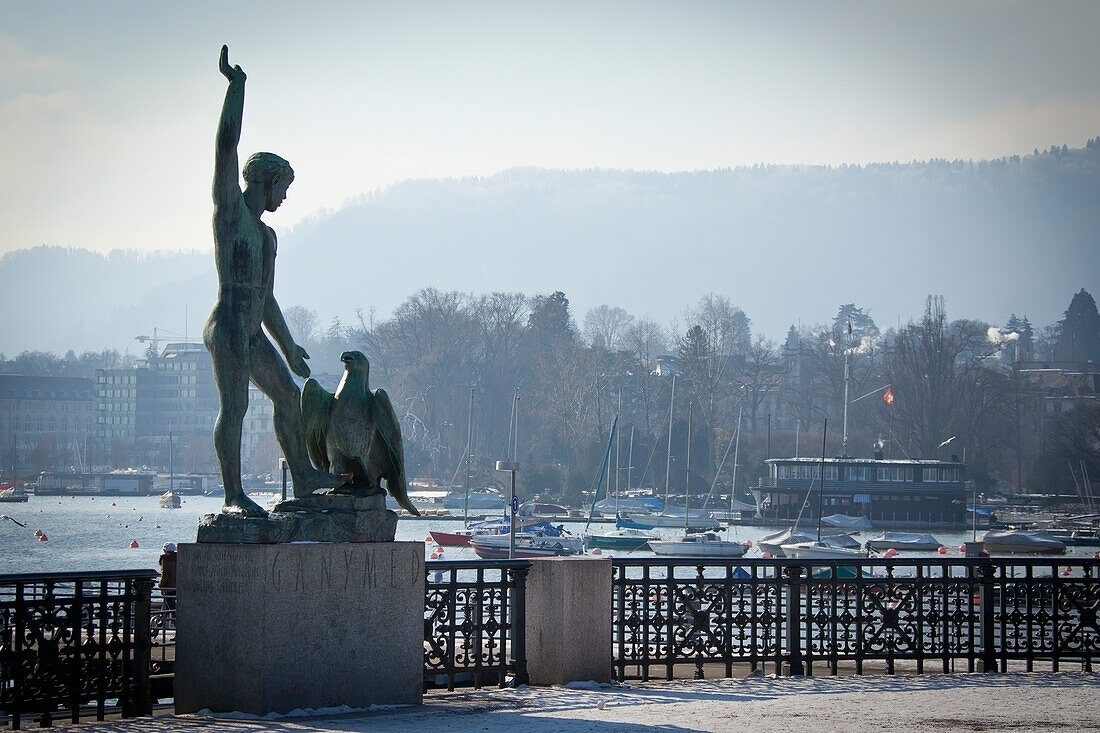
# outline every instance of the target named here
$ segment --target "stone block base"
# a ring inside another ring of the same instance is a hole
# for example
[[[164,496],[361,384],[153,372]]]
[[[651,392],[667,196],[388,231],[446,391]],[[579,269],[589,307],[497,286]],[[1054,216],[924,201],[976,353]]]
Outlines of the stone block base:
[[[527,662],[530,684],[542,686],[563,684],[576,681],[610,682],[612,676],[613,630],[612,605],[612,564],[610,559],[585,558],[550,558],[534,560],[527,582],[526,622]]]
[[[394,542],[389,543],[267,544],[181,544],[179,550],[175,683],[175,709],[178,714],[208,709],[216,712],[285,713],[298,708],[365,707],[375,704],[419,704],[422,698],[423,668],[424,564],[422,543]]]
[[[207,514],[199,523],[196,540],[201,543],[248,543],[271,544],[301,542],[392,542],[395,537],[398,518],[396,513],[385,508],[384,495],[361,498],[344,495],[326,494],[306,497],[280,502],[267,517],[245,517],[227,514]]]

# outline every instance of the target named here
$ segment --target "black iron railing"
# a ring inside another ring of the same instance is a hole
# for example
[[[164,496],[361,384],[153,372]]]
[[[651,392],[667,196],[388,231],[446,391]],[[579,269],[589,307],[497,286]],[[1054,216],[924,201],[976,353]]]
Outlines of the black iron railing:
[[[678,677],[677,668],[686,668],[700,679],[708,668],[731,677],[735,665],[782,674],[838,673],[842,664],[861,675],[869,663],[892,675],[903,661],[914,671],[1003,670],[1014,663],[1031,672],[1038,666],[1056,671],[1069,662],[1090,671],[1100,652],[1100,561],[1075,559],[841,560],[758,560],[624,559],[613,560],[614,666],[618,678]]]
[[[425,652],[424,689],[443,687],[452,690],[459,686],[506,685],[510,677],[516,684],[527,683],[525,630],[526,614],[526,578],[531,565],[529,560],[426,561],[426,603],[424,620]]]
[[[745,669],[782,674],[897,672],[1061,669],[1069,664],[1090,672],[1100,650],[1100,561],[1080,559],[971,559],[811,560],[616,558],[612,562],[613,643],[608,655],[618,678],[731,676]],[[59,711],[68,711],[74,721],[93,714],[100,720],[108,708],[129,716],[150,712],[152,699],[172,698],[175,608],[152,589],[154,571],[0,576],[0,711],[17,729],[24,715],[48,724]],[[427,561],[424,621],[424,690],[527,682],[526,589],[531,560],[487,561]]]
[[[32,716],[43,726],[49,726],[59,711],[77,723],[83,715],[103,720],[108,707],[127,717],[151,713],[149,690],[150,648],[150,597],[155,571],[110,571],[75,574],[57,573],[3,576],[0,580],[0,710],[9,717],[12,728],[19,728],[23,717]]]

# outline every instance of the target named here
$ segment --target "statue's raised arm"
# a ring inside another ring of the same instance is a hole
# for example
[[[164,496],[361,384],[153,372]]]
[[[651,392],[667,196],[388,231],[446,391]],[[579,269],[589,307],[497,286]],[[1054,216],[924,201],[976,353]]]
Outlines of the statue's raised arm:
[[[212,193],[216,209],[225,206],[235,207],[240,201],[239,166],[237,148],[240,138],[242,125],[244,101],[244,90],[246,75],[239,65],[230,67],[228,56],[228,47],[223,45],[220,52],[219,69],[229,82],[219,121],[216,138],[215,170]]]

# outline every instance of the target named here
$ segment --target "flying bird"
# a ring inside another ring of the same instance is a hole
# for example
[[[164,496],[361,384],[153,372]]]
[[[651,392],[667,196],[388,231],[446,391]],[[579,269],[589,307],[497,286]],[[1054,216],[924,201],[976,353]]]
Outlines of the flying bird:
[[[20,522],[12,517],[5,515],[0,514],[0,521],[5,520],[9,520],[21,527],[24,528],[26,527],[26,524]]]
[[[369,361],[361,351],[346,351],[340,357],[345,366],[345,371],[334,394],[327,391],[315,379],[308,379],[303,387],[301,402],[305,428],[307,450],[312,461],[320,470],[338,474],[351,474],[351,482],[335,491],[360,496],[382,493],[381,479],[385,479],[385,489],[401,506],[414,515],[420,514],[408,498],[403,455],[403,446],[399,422],[387,393],[382,388],[372,392],[369,388]]]
[[[937,447],[937,449],[943,447],[947,445],[954,440],[956,436],[952,436],[940,443]]]

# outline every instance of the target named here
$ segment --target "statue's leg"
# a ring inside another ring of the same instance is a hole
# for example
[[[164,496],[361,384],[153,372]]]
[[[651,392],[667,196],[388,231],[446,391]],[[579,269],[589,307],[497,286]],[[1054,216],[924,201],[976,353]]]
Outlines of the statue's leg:
[[[293,496],[299,498],[310,495],[317,489],[337,486],[344,480],[341,476],[317,470],[310,463],[305,445],[304,428],[300,402],[300,390],[294,382],[288,368],[276,349],[263,334],[253,338],[251,345],[252,380],[273,402],[273,419],[276,436],[281,447],[294,483]]]
[[[245,495],[241,479],[241,448],[243,421],[248,406],[248,359],[247,340],[231,333],[221,333],[215,325],[208,326],[205,341],[211,356],[215,381],[220,397],[220,410],[215,422],[213,437],[215,451],[220,467],[225,497],[222,512],[248,516],[266,516],[266,511]]]

